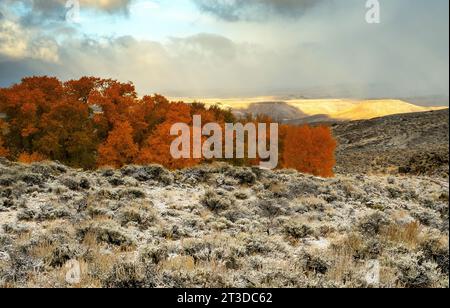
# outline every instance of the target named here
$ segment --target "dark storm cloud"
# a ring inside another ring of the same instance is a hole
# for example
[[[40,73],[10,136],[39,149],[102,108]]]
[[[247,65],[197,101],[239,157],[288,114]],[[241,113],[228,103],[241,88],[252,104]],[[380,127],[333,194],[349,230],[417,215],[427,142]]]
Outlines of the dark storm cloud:
[[[6,4],[11,4],[19,2],[23,4],[23,7],[27,9],[27,14],[23,15],[20,22],[25,26],[48,25],[52,25],[56,23],[65,21],[65,17],[68,9],[66,6],[67,0],[4,0]],[[80,5],[80,9],[92,9],[109,14],[127,14],[130,4],[135,0],[79,0]]]
[[[115,13],[126,12],[129,6],[134,0],[79,0],[80,6],[82,8],[91,8],[95,9],[109,13]],[[31,6],[34,12],[44,12],[58,11],[65,7],[67,0],[19,0],[25,4]]]
[[[230,21],[230,22],[244,20],[259,20],[261,21],[270,16],[298,17],[305,13],[308,9],[309,10],[325,0],[193,0],[200,10],[209,13],[223,20]]]
[[[8,86],[13,83],[18,82],[23,78],[27,76],[40,75],[46,74],[48,75],[52,75],[52,70],[51,70],[54,65],[37,60],[26,59],[26,60],[21,59],[20,61],[5,58],[4,60],[0,55],[0,72],[8,72],[8,74],[0,74],[0,86]],[[45,73],[43,73],[45,69]]]
[[[56,22],[64,22],[66,12],[65,3],[59,0],[21,0],[29,9],[29,13],[21,17],[21,23],[25,26],[29,26],[45,24],[50,24]]]

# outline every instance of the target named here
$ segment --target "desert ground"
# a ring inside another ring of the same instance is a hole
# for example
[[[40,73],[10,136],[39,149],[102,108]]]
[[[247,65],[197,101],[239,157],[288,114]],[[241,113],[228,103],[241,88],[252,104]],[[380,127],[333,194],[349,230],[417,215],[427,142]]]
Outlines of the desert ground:
[[[336,124],[333,128],[340,145],[337,154],[336,177],[327,179],[301,174],[292,170],[267,171],[256,168],[242,168],[220,163],[176,171],[169,171],[159,166],[128,166],[119,170],[105,169],[94,171],[73,170],[54,161],[24,165],[0,159],[0,287],[175,287],[327,287],[331,288],[352,287],[410,288],[449,287],[449,246],[448,111],[403,115],[371,120]],[[75,261],[80,267],[79,279],[70,279],[69,268]]]

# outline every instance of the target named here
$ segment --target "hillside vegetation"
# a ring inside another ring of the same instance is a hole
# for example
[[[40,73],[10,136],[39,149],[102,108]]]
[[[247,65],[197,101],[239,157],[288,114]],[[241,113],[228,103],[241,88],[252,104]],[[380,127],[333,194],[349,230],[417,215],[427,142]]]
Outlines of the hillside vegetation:
[[[448,287],[449,253],[448,181],[422,177],[349,175],[326,179],[303,175],[293,171],[269,171],[218,164],[171,172],[155,165],[144,167],[128,166],[118,170],[106,169],[90,172],[82,172],[54,163],[39,163],[23,165],[0,160],[0,287],[317,287]],[[75,282],[66,279],[69,264],[77,261],[81,267],[80,280]],[[375,259],[379,266],[379,282],[366,278]]]
[[[364,173],[377,174],[401,174],[434,176],[448,179],[449,173],[449,109],[437,111],[396,115],[368,120],[338,123],[333,126],[333,133],[339,144],[336,155],[337,159],[336,172],[344,174]]]

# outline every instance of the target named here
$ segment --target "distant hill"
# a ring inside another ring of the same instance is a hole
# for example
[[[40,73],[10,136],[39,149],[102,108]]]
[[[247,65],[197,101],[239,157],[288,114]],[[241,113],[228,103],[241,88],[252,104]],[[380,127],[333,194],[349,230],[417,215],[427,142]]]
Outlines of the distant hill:
[[[266,115],[271,117],[276,121],[283,123],[295,124],[331,122],[354,120],[363,120],[392,115],[431,111],[444,109],[448,107],[430,107],[420,106],[401,100],[390,99],[372,100],[329,99],[296,99],[294,100],[265,102],[259,101],[251,103],[240,100],[235,102],[229,101],[223,106],[232,108],[238,117],[242,117],[248,114],[255,115]]]
[[[266,115],[271,117],[274,121],[278,122],[282,122],[295,119],[304,118],[308,116],[299,109],[284,102],[263,102],[259,103],[254,103],[249,105],[248,108],[235,111],[235,115],[242,116],[249,114],[253,116],[262,115]]]
[[[333,132],[338,141],[337,160],[337,173],[399,173],[425,175],[434,175],[448,178],[449,168],[449,109],[436,111],[395,115],[366,120],[341,122],[333,124]]]
[[[348,110],[341,112],[335,113],[330,115],[332,118],[342,120],[356,120],[369,119],[391,115],[421,112],[424,112],[432,110],[443,109],[443,107],[424,107],[415,105],[399,100],[371,100],[361,102],[356,105]]]

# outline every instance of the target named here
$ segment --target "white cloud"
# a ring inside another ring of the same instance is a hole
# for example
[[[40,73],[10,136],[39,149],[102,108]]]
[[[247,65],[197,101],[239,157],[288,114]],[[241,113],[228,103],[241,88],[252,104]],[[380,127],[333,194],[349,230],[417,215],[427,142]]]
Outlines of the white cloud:
[[[59,58],[58,51],[59,49],[57,44],[52,38],[37,35],[34,30],[23,28],[19,23],[4,19],[0,19],[0,56],[7,57],[13,59],[19,59],[27,58],[45,61],[46,62],[58,62]]]
[[[0,54],[8,57],[20,59],[26,56],[28,47],[28,43],[23,29],[21,29],[20,25],[8,20],[0,20]]]

